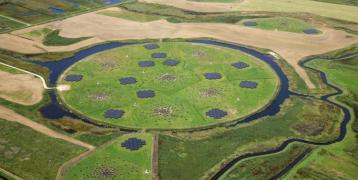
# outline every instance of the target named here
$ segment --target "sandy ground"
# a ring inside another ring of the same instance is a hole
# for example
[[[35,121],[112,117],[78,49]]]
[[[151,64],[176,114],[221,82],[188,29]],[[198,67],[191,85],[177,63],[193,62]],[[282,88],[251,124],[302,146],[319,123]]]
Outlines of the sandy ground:
[[[90,150],[96,149],[95,148],[95,147],[91,145],[62,134],[50,129],[43,125],[35,122],[23,116],[18,114],[12,110],[2,106],[0,106],[0,119],[3,119],[9,121],[16,122],[29,127],[36,131],[51,137],[63,140],[76,145],[81,146]]]
[[[116,40],[141,39],[150,38],[188,38],[209,37],[231,42],[263,48],[270,49],[277,53],[290,63],[298,73],[305,81],[309,88],[314,88],[314,84],[311,82],[303,68],[298,65],[299,60],[307,56],[324,53],[333,50],[345,47],[351,44],[358,42],[357,36],[349,36],[344,32],[324,27],[320,29],[323,33],[319,35],[308,35],[296,33],[262,30],[260,29],[250,28],[232,24],[206,23],[183,23],[175,24],[162,20],[142,23],[101,15],[94,13],[88,13],[61,21],[47,24],[49,26],[61,29],[60,36],[71,37],[78,37],[91,36],[92,38],[69,46],[49,47],[45,46],[41,43],[25,39],[15,35],[7,34],[0,35],[0,48],[3,48],[24,53],[37,53],[47,51],[51,52],[70,51],[85,47],[89,45],[107,41]],[[14,34],[22,34],[37,28],[32,26],[32,28],[14,32]]]
[[[37,103],[41,101],[44,88],[43,88],[41,80],[31,75],[25,74],[13,74],[3,71],[0,70],[0,97],[13,102],[25,105],[32,105]]]

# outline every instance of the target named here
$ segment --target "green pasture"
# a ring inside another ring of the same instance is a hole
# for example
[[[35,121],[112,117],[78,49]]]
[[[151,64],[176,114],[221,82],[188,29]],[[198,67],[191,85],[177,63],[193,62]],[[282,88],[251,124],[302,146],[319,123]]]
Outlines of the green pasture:
[[[22,178],[31,180],[46,179],[55,179],[59,167],[64,163],[85,151],[85,149],[61,140],[49,137],[20,124],[3,120],[0,120],[0,125],[1,129],[0,134],[0,167]]]
[[[64,81],[62,76],[59,84],[71,84],[71,91],[60,92],[63,102],[72,109],[95,120],[117,125],[131,127],[162,128],[187,128],[231,121],[251,114],[268,104],[275,94],[278,86],[278,79],[272,69],[265,63],[240,51],[205,45],[175,42],[159,43],[161,49],[147,50],[141,45],[135,45],[115,49],[92,56],[78,63],[68,70],[64,75],[73,74],[83,74],[83,81],[71,83]],[[214,108],[219,108],[228,112],[228,116],[218,120],[205,116],[206,112]],[[121,119],[104,119],[104,113],[109,109],[121,109],[126,112]],[[156,94],[155,98],[143,99],[138,99],[135,93],[140,90],[154,90]],[[118,80],[124,77],[136,77],[139,83],[132,85],[121,85]],[[258,87],[254,89],[240,88],[239,83],[246,80],[258,82]],[[218,72],[222,74],[223,78],[219,80],[206,80],[203,75],[208,72]],[[137,66],[140,60],[151,60],[155,61],[155,66],[145,68]],[[161,64],[166,59],[177,59],[181,62],[178,66],[172,67]],[[151,59],[151,54],[155,52],[165,52],[169,56],[165,59]],[[239,61],[244,62],[251,66],[247,68],[239,70],[230,65]],[[162,108],[171,108],[171,114],[157,114],[157,110]],[[205,92],[213,90],[216,94],[207,96]],[[98,100],[94,97],[101,94],[105,99]],[[162,79],[166,76],[174,77],[174,80]]]
[[[4,32],[14,29],[24,27],[26,27],[26,25],[9,19],[4,17],[0,16],[0,33],[3,32]]]
[[[269,30],[282,31],[301,33],[306,29],[312,29],[315,27],[307,23],[302,20],[292,18],[280,17],[274,17],[272,18],[262,18],[243,20],[238,23],[243,25],[244,22],[256,22],[258,26],[252,26],[252,28],[257,28]]]
[[[353,108],[352,115],[356,114],[352,118],[351,123],[348,124],[347,129],[348,132],[346,138],[341,142],[325,147],[321,147],[314,151],[312,155],[303,162],[301,163],[286,176],[286,179],[340,179],[357,179],[358,177],[356,171],[358,168],[357,162],[358,158],[357,127],[358,122],[357,118],[358,106],[357,102],[358,88],[356,73],[358,69],[358,56],[353,56],[341,59],[334,59],[335,58],[347,53],[343,51],[338,53],[330,58],[320,58],[308,63],[309,66],[320,70],[326,73],[329,82],[334,83],[345,91],[345,95],[338,98],[337,99],[346,103]],[[333,58],[334,60],[329,60]]]
[[[152,139],[152,135],[148,134],[130,134],[121,136],[112,143],[101,147],[97,150],[83,159],[78,162],[72,167],[70,169],[67,177],[65,178],[68,180],[76,180],[99,179],[142,179],[151,179],[151,157]],[[132,137],[138,138],[146,141],[146,145],[139,149],[135,151],[131,151],[125,148],[121,147],[121,143]]]
[[[71,38],[63,37],[59,35],[60,31],[58,30],[54,30],[54,31],[47,33],[43,40],[43,43],[48,46],[64,46],[69,45],[85,40],[89,38],[89,37]]]
[[[231,160],[239,154],[260,151],[273,148],[279,145],[287,138],[301,138],[317,142],[324,142],[332,140],[338,135],[339,129],[339,124],[343,118],[341,113],[337,107],[318,100],[296,97],[291,97],[283,105],[280,112],[276,115],[271,117],[266,117],[258,121],[222,132],[218,132],[210,135],[201,134],[189,133],[185,135],[175,134],[172,136],[161,135],[159,138],[159,175],[161,179],[198,179],[209,176],[218,171],[221,162]],[[312,130],[321,131],[314,135],[306,133],[306,132],[296,128],[299,124],[308,122],[312,123],[306,127]],[[326,124],[323,129],[319,125]],[[312,117],[322,117],[320,118],[310,118]]]

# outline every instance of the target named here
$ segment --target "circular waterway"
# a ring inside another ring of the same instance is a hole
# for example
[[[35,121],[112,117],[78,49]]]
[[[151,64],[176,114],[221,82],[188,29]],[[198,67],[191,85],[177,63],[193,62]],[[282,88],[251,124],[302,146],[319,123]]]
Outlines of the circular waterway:
[[[260,118],[266,116],[270,116],[274,115],[279,112],[280,106],[289,95],[288,86],[288,79],[280,68],[274,60],[272,56],[242,46],[231,44],[210,40],[195,40],[191,43],[198,44],[203,44],[215,46],[223,47],[240,51],[250,55],[268,64],[276,74],[279,79],[279,86],[277,89],[277,93],[274,99],[272,99],[268,105],[264,108],[253,114],[252,114],[245,118],[240,120],[236,124],[240,123],[244,123],[252,121]],[[71,66],[77,62],[97,53],[124,46],[133,45],[134,43],[111,42],[111,43],[102,44],[82,50],[74,54],[74,56],[57,61],[39,62],[36,61],[35,63],[47,68],[50,70],[49,79],[50,85],[55,85],[61,75]],[[55,120],[65,116],[68,116],[74,118],[79,118],[83,120],[87,119],[79,115],[74,113],[69,110],[58,101],[56,92],[50,91],[49,94],[51,99],[50,103],[40,109],[41,112],[45,118]]]
[[[138,44],[114,49],[88,57],[67,69],[57,81],[59,85],[71,85],[70,91],[58,91],[62,103],[70,109],[93,120],[122,127],[154,129],[182,129],[204,127],[238,120],[249,115],[266,106],[275,97],[279,83],[278,77],[270,66],[254,57],[242,52],[227,48],[220,48],[210,45],[185,42],[161,42],[156,50],[147,50],[143,44]],[[109,109],[115,109],[124,111],[123,116],[116,118],[109,118],[103,114]],[[136,78],[137,83],[129,84],[122,84],[118,82],[130,76]],[[163,64],[168,59],[177,59],[180,63],[175,66],[167,66]],[[245,62],[250,66],[239,69],[231,65],[237,62]],[[209,113],[213,108],[225,112],[220,115],[216,113]],[[144,65],[140,62],[151,62],[150,66]],[[246,82],[252,82],[256,86],[248,86]]]
[[[247,123],[261,118],[267,116],[272,116],[276,114],[280,111],[280,105],[290,96],[298,95],[299,96],[306,96],[289,92],[288,85],[288,79],[276,62],[272,56],[244,47],[238,45],[220,42],[212,40],[195,40],[191,42],[193,43],[206,44],[239,50],[255,57],[269,64],[279,77],[280,81],[280,85],[278,93],[274,100],[267,106],[265,108],[234,124],[232,126],[239,124]],[[243,154],[233,159],[220,169],[211,179],[218,179],[237,163],[241,160],[258,156],[271,154],[279,152],[285,149],[290,144],[296,142],[317,145],[327,145],[342,141],[347,133],[347,125],[351,117],[349,109],[328,99],[331,97],[343,94],[342,90],[328,82],[325,74],[322,72],[304,65],[307,61],[301,64],[302,66],[311,69],[320,73],[320,77],[324,83],[336,90],[336,92],[331,94],[325,95],[320,98],[323,101],[333,104],[338,107],[343,111],[344,115],[340,128],[340,134],[336,139],[328,142],[314,142],[301,139],[289,139],[283,142],[279,147],[265,151]],[[107,50],[132,44],[133,43],[123,43],[113,42],[111,43],[103,44],[79,51],[73,56],[59,61],[49,62],[34,62],[48,68],[51,72],[49,78],[50,84],[54,85],[62,73],[73,64],[88,56]],[[68,110],[58,102],[55,92],[51,91],[49,93],[51,99],[50,103],[45,106],[40,110],[45,118],[52,119],[57,119],[66,116],[87,120],[82,118]],[[286,173],[304,158],[304,155],[309,152],[305,152],[275,177],[278,178]]]

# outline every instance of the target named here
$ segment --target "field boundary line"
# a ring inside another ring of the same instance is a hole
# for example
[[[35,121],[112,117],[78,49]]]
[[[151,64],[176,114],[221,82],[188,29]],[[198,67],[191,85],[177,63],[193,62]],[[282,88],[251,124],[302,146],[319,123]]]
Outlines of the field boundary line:
[[[158,160],[159,156],[158,156],[159,154],[158,149],[159,151],[158,146],[159,146],[158,142],[159,138],[157,133],[156,132],[153,136],[152,153],[152,180],[158,180],[159,178],[158,173],[159,175],[159,167]]]
[[[28,74],[35,76],[41,79],[44,89],[50,90],[52,89],[56,89],[56,87],[48,87],[44,78],[41,76],[35,73],[33,73],[29,71],[19,68],[16,67],[11,65],[5,64],[7,63],[0,62],[0,64],[5,66],[11,68],[15,69]]]
[[[12,177],[10,178],[14,178],[16,180],[23,180],[23,179],[16,175],[0,167],[0,171],[6,175]]]
[[[27,26],[31,26],[31,24],[25,22],[11,17],[5,16],[0,14],[0,17],[2,17],[9,20],[17,22],[23,24]]]
[[[68,168],[72,166],[81,160],[85,158],[91,154],[97,151],[95,150],[97,149],[92,149],[90,150],[85,152],[69,160],[61,165],[57,172],[57,174],[55,180],[61,180],[66,178],[63,176],[67,175],[69,169]]]

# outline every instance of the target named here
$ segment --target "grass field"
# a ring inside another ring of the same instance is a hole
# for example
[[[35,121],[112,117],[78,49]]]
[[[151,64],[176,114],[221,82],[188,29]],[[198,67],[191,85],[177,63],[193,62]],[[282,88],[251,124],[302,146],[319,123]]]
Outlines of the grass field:
[[[285,168],[299,156],[307,150],[308,146],[301,144],[290,144],[285,150],[278,153],[262,156],[257,157],[244,160],[238,163],[220,179],[224,180],[228,179],[269,179],[277,174]]]
[[[71,91],[61,92],[62,100],[73,109],[93,119],[117,125],[133,127],[164,128],[187,128],[235,120],[254,112],[266,105],[274,96],[278,83],[278,79],[268,65],[263,62],[241,52],[233,50],[203,45],[193,45],[186,43],[160,43],[161,48],[151,51],[147,50],[141,45],[124,47],[95,55],[73,66],[66,74],[81,74],[85,76],[81,82],[71,83]],[[180,59],[180,65],[172,67],[161,64],[165,59],[156,59],[154,67],[143,68],[138,66],[138,61],[151,59],[152,52],[164,52],[168,55],[167,59]],[[117,107],[125,111],[124,117],[117,120],[104,118],[104,112]],[[218,108],[228,112],[228,116],[219,120],[208,117],[204,114],[212,108]],[[156,96],[151,99],[140,99],[136,97],[136,92],[140,90],[155,90]],[[124,86],[119,83],[119,79],[123,77],[137,77],[138,84]],[[222,74],[222,80],[206,80],[203,75],[208,72],[217,72]],[[241,88],[239,84],[246,80],[258,82],[258,87],[255,89]],[[251,66],[241,70],[234,68],[231,64],[239,61],[247,63]],[[61,78],[60,84],[69,84]],[[168,113],[160,113],[166,109],[170,109]],[[105,96],[98,100],[99,95]]]
[[[54,179],[56,176],[58,168],[65,162],[85,151],[85,149],[75,145],[68,143],[64,141],[48,137],[22,125],[16,123],[0,120],[1,131],[0,132],[0,167],[22,178],[31,180],[44,179]]]
[[[113,4],[119,3],[121,1],[114,0],[110,1],[96,0],[53,0],[49,1],[29,0],[24,1],[12,1],[0,2],[0,15],[4,15],[15,19],[23,21],[27,23],[34,24],[40,23],[61,17],[75,14],[107,6]]]
[[[69,38],[63,37],[59,35],[60,31],[58,30],[54,30],[54,31],[47,33],[43,40],[43,43],[48,46],[64,46],[73,44],[84,40],[88,39],[88,37],[74,38]]]
[[[244,20],[240,21],[239,23],[243,25],[244,22],[256,22],[258,26],[252,26],[252,28],[257,28],[270,30],[283,31],[302,33],[306,29],[311,29],[315,28],[311,25],[307,23],[302,20],[291,18],[279,17],[275,17],[273,18],[263,18]]]
[[[5,18],[0,16],[0,33],[3,32],[9,31],[13,29],[24,27],[26,27],[26,25],[9,19]]]
[[[311,99],[304,99],[297,97],[286,100],[279,114],[272,117],[267,117],[255,123],[243,126],[239,128],[229,130],[225,132],[220,132],[210,136],[196,139],[197,134],[189,133],[185,135],[177,135],[178,138],[161,135],[159,139],[159,175],[161,179],[199,179],[205,175],[214,172],[213,167],[219,168],[219,163],[226,159],[231,159],[233,154],[242,154],[246,152],[253,152],[272,148],[281,143],[286,138],[298,137],[315,141],[326,141],[334,139],[337,135],[339,130],[338,126],[342,116],[337,108],[324,102]],[[320,131],[321,132],[314,135],[304,131],[306,127],[301,130],[294,128],[303,122],[311,122],[307,127],[312,132]],[[319,124],[326,124],[322,132]],[[321,117],[319,118],[310,118],[312,117]]]
[[[358,69],[358,63],[357,65],[358,55],[338,60],[320,59],[313,60],[307,65],[323,71],[327,74],[328,80],[346,91],[346,95],[338,98],[340,100],[350,105],[353,109],[353,113],[355,113],[355,117],[348,127],[348,134],[344,141],[326,147],[322,147],[314,151],[314,153],[287,175],[286,179],[339,179],[337,178],[346,179],[357,179],[358,177],[356,171],[358,168],[357,162],[358,158],[358,143],[357,134],[358,130],[357,121],[358,105],[357,103],[358,87],[356,75],[355,75]],[[336,55],[338,57],[346,52],[341,52]]]
[[[100,148],[93,153],[76,164],[71,168],[66,179],[71,180],[99,179],[151,179],[151,157],[152,139],[152,135],[148,134],[131,134],[129,135],[124,135],[120,137],[111,144],[105,146]],[[130,137],[134,137],[139,138],[146,141],[146,145],[140,149],[136,151],[131,151],[120,146],[125,141]]]

